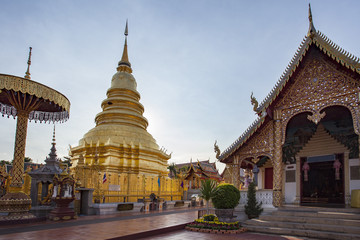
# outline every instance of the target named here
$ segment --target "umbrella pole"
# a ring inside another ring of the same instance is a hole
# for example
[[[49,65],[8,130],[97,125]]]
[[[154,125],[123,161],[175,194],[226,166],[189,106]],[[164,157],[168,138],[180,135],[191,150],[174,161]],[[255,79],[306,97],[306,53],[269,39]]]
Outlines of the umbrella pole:
[[[29,112],[27,111],[21,110],[17,112],[17,123],[15,141],[14,156],[12,172],[12,178],[10,186],[9,192],[4,195],[0,200],[0,212],[7,213],[7,214],[0,216],[0,226],[3,221],[17,221],[34,219],[36,217],[31,213],[29,212],[31,205],[31,201],[30,197],[21,191],[23,183],[24,163],[25,150],[27,130]]]
[[[23,183],[24,165],[25,150],[26,142],[27,131],[28,121],[29,112],[23,110],[19,110],[17,114],[17,121],[15,141],[14,154],[13,166],[12,175],[12,179],[10,187],[10,192],[20,192],[22,188]]]

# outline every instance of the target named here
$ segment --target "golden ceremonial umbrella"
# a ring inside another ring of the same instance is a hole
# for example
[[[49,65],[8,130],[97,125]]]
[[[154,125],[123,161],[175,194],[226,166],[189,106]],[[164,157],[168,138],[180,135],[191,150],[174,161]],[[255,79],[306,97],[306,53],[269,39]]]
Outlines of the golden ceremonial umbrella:
[[[23,183],[24,163],[27,130],[28,120],[44,122],[64,122],[69,118],[70,102],[66,97],[57,91],[44,85],[31,80],[29,70],[31,62],[31,52],[32,48],[30,47],[28,63],[28,67],[24,78],[4,74],[0,74],[0,114],[10,116],[17,117],[17,121],[13,164],[12,173],[12,179],[9,192],[0,199],[0,212],[20,213],[29,210],[31,201],[26,194],[21,192],[21,188]],[[22,202],[25,209],[20,208]]]

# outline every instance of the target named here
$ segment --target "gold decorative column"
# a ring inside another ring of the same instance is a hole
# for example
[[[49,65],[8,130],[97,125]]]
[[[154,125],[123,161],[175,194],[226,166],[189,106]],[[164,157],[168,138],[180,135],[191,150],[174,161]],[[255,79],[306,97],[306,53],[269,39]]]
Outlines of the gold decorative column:
[[[282,136],[281,131],[281,111],[280,110],[276,111],[275,110],[274,119],[274,148],[273,169],[273,205],[276,207],[280,207],[282,204],[282,177],[283,173],[282,168],[283,170],[282,155],[282,147],[281,140]]]
[[[235,187],[239,189],[240,185],[240,174],[239,163],[239,159],[240,157],[236,155],[235,157],[234,155],[233,169],[233,173],[232,173],[234,177],[233,184]]]
[[[10,187],[10,192],[17,192],[21,191],[22,186],[23,182],[24,164],[25,151],[27,131],[28,121],[29,112],[22,110],[23,111],[18,111],[17,118],[16,134],[15,138],[14,157],[13,166],[12,181]]]

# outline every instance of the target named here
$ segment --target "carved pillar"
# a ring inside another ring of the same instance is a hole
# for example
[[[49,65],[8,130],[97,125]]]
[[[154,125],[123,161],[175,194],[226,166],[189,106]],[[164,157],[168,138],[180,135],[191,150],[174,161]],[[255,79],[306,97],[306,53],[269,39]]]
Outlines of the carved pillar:
[[[23,184],[24,162],[25,152],[26,140],[28,121],[29,112],[27,111],[22,110],[18,110],[17,115],[17,121],[16,132],[15,143],[14,156],[12,174],[12,179],[10,187],[10,191],[13,192],[17,192],[21,191],[22,184]]]
[[[282,204],[282,182],[283,184],[282,177],[283,173],[282,152],[282,146],[281,142],[282,138],[281,127],[281,118],[280,111],[275,111],[274,118],[274,138],[273,171],[273,205],[276,207],[280,207]]]
[[[235,187],[239,189],[240,185],[240,171],[239,166],[240,168],[239,163],[239,156],[236,155],[234,158],[233,171],[234,179],[234,183],[233,183]]]
[[[296,180],[295,178],[296,184],[296,195],[294,203],[295,204],[299,205],[300,203],[301,194],[300,191],[301,173],[301,164],[300,157],[298,156],[296,156]]]

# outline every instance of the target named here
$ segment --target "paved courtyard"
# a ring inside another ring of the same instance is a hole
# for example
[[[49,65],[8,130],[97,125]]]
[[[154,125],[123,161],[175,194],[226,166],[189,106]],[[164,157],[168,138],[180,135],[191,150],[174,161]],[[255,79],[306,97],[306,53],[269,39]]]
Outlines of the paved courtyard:
[[[82,239],[86,240],[113,239],[177,239],[181,240],[188,239],[261,239],[277,240],[288,239],[294,240],[304,238],[299,238],[251,233],[250,232],[238,234],[222,235],[194,232],[187,231],[183,229],[185,224],[191,222],[197,218],[198,209],[177,210],[146,213],[120,213],[115,215],[95,216],[81,216],[76,220],[57,222],[50,221],[28,224],[0,226],[0,239],[30,239],[37,240],[41,239],[62,240]]]

